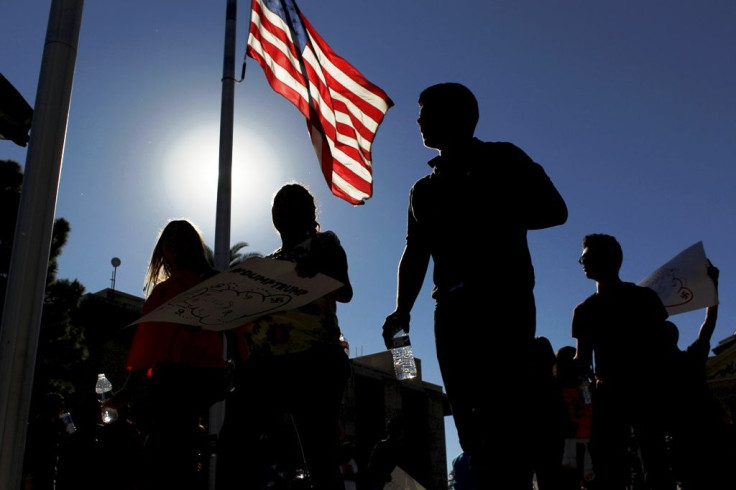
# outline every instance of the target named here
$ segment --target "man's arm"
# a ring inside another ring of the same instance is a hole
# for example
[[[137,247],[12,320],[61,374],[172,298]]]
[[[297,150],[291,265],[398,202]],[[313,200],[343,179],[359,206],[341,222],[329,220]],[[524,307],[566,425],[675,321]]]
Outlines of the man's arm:
[[[576,353],[573,359],[579,372],[595,386],[598,387],[599,381],[595,374],[595,371],[593,365],[593,352],[591,347],[588,342],[584,340],[576,339]]]
[[[516,212],[527,230],[537,230],[562,225],[567,221],[568,211],[565,201],[550,179],[541,165],[537,163],[519,147],[509,142],[500,142],[493,145],[496,157],[509,164],[504,171],[509,187],[506,192],[513,197],[512,211]]]
[[[582,308],[580,304],[573,310],[572,329],[572,337],[576,339],[576,353],[573,360],[579,365],[580,372],[593,379],[593,348],[588,336],[585,331],[587,327],[585,318],[586,316]]]
[[[396,310],[397,312],[409,314],[422,287],[428,267],[430,255],[428,250],[421,249],[417,246],[407,245],[404,250],[399,264],[397,278],[397,293]]]
[[[568,210],[565,202],[561,195],[541,166],[535,163],[529,179],[530,188],[527,203],[527,229],[532,230],[542,229],[562,225],[567,221],[568,215]]]
[[[698,340],[708,344],[709,345],[716,325],[718,313],[718,304],[707,307],[705,319],[699,330]],[[708,267],[707,272],[712,280],[717,292],[718,290],[718,286],[719,270],[708,261]]]
[[[574,357],[574,360],[579,363],[584,372],[592,372],[592,350],[586,342],[576,338],[576,353]]]
[[[396,308],[387,318],[383,326],[383,336],[386,346],[390,348],[390,343],[395,333],[402,329],[407,333],[409,330],[410,312],[421,290],[429,264],[430,254],[428,249],[407,242],[398,266]]]

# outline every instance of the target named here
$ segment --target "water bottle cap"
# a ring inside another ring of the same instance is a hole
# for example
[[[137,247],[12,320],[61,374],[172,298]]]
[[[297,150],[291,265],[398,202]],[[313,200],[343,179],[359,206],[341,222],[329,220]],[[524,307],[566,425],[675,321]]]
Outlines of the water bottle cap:
[[[98,379],[106,377],[105,376],[105,374],[104,373],[100,373],[96,376],[98,376]]]

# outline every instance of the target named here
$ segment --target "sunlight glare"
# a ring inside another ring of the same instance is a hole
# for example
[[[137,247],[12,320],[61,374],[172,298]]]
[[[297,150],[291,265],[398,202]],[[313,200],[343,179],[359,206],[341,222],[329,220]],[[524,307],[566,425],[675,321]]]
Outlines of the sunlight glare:
[[[214,223],[217,203],[219,168],[219,125],[209,125],[193,126],[180,134],[165,156],[164,194],[168,207],[177,210],[178,215],[188,217],[201,224]],[[231,213],[233,217],[247,210],[251,217],[258,216],[270,226],[270,205],[271,195],[281,182],[281,167],[273,150],[256,135],[248,133],[236,126],[234,132],[231,184]]]

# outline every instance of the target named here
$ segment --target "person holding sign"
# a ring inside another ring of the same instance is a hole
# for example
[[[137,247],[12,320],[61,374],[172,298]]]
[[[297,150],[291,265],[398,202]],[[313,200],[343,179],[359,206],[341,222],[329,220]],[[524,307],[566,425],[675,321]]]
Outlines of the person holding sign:
[[[294,263],[298,275],[310,278],[322,273],[342,283],[341,287],[303,306],[266,315],[243,327],[250,353],[249,359],[238,369],[236,392],[228,401],[218,454],[217,489],[264,488],[281,474],[311,483],[311,488],[322,490],[343,489],[340,467],[339,415],[344,387],[350,372],[349,358],[341,344],[336,304],[352,300],[353,290],[349,279],[347,257],[335,232],[320,230],[313,196],[304,186],[291,182],[278,190],[273,199],[272,218],[274,226],[281,236],[282,246],[267,258]],[[295,460],[299,471],[293,474]]]
[[[147,436],[143,489],[156,488],[196,489],[200,486],[197,455],[201,445],[201,422],[206,419],[208,408],[214,403],[224,398],[228,390],[226,364],[224,358],[222,333],[170,322],[142,322],[137,327],[128,357],[127,368],[130,373],[124,387],[115,393],[109,403],[119,407],[125,406],[141,388],[145,386],[145,420],[138,421]],[[206,248],[200,233],[188,220],[172,220],[161,231],[152,253],[144,284],[147,297],[141,313],[145,315],[160,305],[217,273],[207,259]]]
[[[668,466],[663,415],[667,411],[662,383],[658,379],[658,373],[665,367],[665,324],[668,314],[660,298],[654,290],[621,280],[618,274],[623,260],[622,248],[614,236],[602,234],[592,234],[584,237],[582,242],[583,250],[579,260],[586,277],[596,282],[596,292],[575,307],[572,320],[572,337],[577,339],[575,359],[594,375],[593,409],[590,446],[596,477],[596,490],[624,490],[630,475],[629,446],[631,434],[635,434],[647,483],[652,490],[675,490],[675,483]]]
[[[678,348],[679,332],[677,326],[669,321],[665,323],[669,334],[668,341],[673,369],[665,373],[673,397],[668,405],[674,410],[669,432],[671,437],[670,450],[673,470],[682,489],[706,489],[727,488],[726,482],[733,480],[731,464],[736,456],[733,425],[726,422],[727,417],[723,408],[711,392],[707,382],[706,365],[710,350],[712,334],[715,328],[718,314],[718,303],[706,307],[706,314],[695,341],[684,350]],[[719,271],[708,259],[707,272],[717,292]]]

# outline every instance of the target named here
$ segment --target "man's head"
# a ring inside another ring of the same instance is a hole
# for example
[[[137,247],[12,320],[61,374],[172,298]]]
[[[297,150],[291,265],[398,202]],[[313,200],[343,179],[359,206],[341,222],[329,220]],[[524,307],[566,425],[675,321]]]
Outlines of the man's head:
[[[581,364],[575,361],[575,357],[577,352],[576,348],[572,346],[562,346],[556,353],[556,364],[555,369],[558,379],[564,382],[576,380],[583,375]]]
[[[458,143],[462,143],[472,138],[479,118],[478,102],[474,95],[467,87],[458,83],[448,82],[430,86],[421,92],[418,101],[420,109],[419,116],[417,120],[425,147],[433,148],[441,151]]]
[[[675,350],[678,349],[679,335],[679,330],[677,326],[671,321],[664,321],[664,341],[665,347],[671,350]]]
[[[293,182],[283,185],[275,194],[272,201],[272,220],[275,228],[283,236],[310,236],[320,229],[316,219],[316,207],[313,195],[306,187],[299,183]]]
[[[618,279],[618,275],[623,259],[623,255],[621,247],[617,240],[613,236],[604,234],[591,234],[584,237],[582,243],[583,251],[579,261],[587,277],[599,282],[614,279]]]

